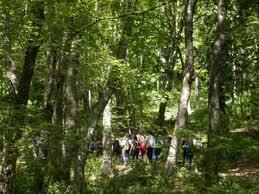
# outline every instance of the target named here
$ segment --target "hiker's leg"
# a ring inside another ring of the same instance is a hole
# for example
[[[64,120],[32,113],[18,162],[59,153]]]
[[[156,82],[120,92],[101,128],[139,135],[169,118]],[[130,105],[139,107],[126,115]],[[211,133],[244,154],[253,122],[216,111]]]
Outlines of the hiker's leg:
[[[192,163],[193,155],[191,153],[190,160],[190,165],[192,165]]]
[[[154,154],[154,148],[151,148],[151,149],[150,153],[151,151],[150,158],[150,162],[154,161],[153,160]]]
[[[122,150],[122,155],[123,163],[124,165],[126,161],[125,150]]]
[[[146,154],[148,159],[149,160],[150,160],[151,152],[151,148],[149,147],[148,146]]]
[[[129,159],[129,150],[125,150],[125,157],[126,165],[128,163]]]
[[[185,165],[186,152],[185,148],[183,151],[183,165]]]

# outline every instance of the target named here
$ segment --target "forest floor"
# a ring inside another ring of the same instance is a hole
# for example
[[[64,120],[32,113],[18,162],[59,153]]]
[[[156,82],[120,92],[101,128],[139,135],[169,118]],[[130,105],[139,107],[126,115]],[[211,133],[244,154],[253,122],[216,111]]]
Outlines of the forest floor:
[[[251,183],[259,185],[259,168],[257,168],[253,166],[246,161],[240,161],[236,166],[236,168],[233,168],[228,171],[228,172],[218,174],[222,177],[231,176],[239,177],[243,177],[248,181]]]
[[[231,168],[226,172],[224,172],[220,173],[220,176],[224,177],[229,176],[242,177],[246,179],[251,183],[259,185],[259,132],[258,127],[254,125],[250,125],[249,128],[238,128],[231,131],[231,136],[232,138],[230,143],[232,144],[235,149],[236,154],[240,157],[235,160],[237,161],[232,162]]]

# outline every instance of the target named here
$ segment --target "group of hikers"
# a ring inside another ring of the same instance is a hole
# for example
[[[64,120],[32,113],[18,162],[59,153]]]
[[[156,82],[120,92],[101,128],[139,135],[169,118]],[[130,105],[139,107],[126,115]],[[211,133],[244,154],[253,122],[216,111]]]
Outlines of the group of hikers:
[[[154,162],[158,160],[158,157],[162,149],[164,143],[162,139],[163,138],[158,137],[156,138],[152,135],[144,135],[140,134],[134,135],[136,134],[128,135],[130,134],[125,134],[125,135],[121,140],[117,138],[114,141],[112,146],[112,150],[118,162],[122,159],[122,161],[126,166],[129,162],[133,162],[139,160],[145,160],[149,162]]]
[[[158,160],[161,153],[163,149],[169,148],[169,144],[170,140],[166,141],[159,135],[155,136],[151,135],[137,134],[131,134],[127,133],[121,138],[116,138],[112,140],[112,144],[111,146],[112,152],[115,158],[118,163],[122,163],[125,165],[132,164],[137,161],[141,160],[147,163],[154,163]],[[182,142],[182,148],[183,158],[182,163],[184,164],[187,162],[190,167],[192,163],[193,153],[191,146],[191,139],[184,139]],[[101,154],[102,145],[102,141],[98,141],[95,146]],[[93,144],[90,144],[89,150],[94,148]]]

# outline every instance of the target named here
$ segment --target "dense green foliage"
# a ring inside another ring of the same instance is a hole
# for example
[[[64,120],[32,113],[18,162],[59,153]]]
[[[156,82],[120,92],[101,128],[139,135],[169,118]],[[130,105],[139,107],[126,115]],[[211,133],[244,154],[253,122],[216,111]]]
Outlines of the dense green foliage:
[[[196,148],[194,152],[194,165],[191,170],[179,165],[171,175],[165,175],[164,168],[169,145],[166,144],[158,163],[154,165],[139,163],[120,170],[112,157],[112,167],[110,175],[102,175],[101,168],[103,159],[101,154],[88,154],[86,142],[102,139],[102,117],[104,93],[111,90],[112,110],[112,137],[120,137],[130,129],[135,133],[140,132],[147,134],[162,135],[165,142],[173,130],[177,114],[182,84],[185,54],[185,43],[184,30],[187,0],[182,1],[162,0],[63,0],[56,1],[48,0],[0,0],[0,55],[1,59],[0,72],[0,162],[1,182],[5,182],[5,166],[7,161],[13,161],[14,172],[12,193],[79,193],[76,170],[81,150],[85,150],[87,156],[84,169],[84,193],[259,193],[258,183],[259,127],[259,52],[259,22],[256,1],[234,0],[229,2],[227,20],[227,39],[224,49],[221,99],[224,116],[222,121],[223,133],[217,140],[213,150],[220,154],[219,172],[220,178],[214,185],[206,185],[204,176],[206,163],[206,147],[209,124],[208,103],[209,76],[213,59],[213,45],[216,33],[217,0],[198,0],[194,17],[193,43],[194,49],[194,78],[191,92],[190,103],[192,111],[188,118],[188,128],[179,132],[178,137],[196,139],[203,144],[203,148]],[[164,119],[159,118],[160,108],[165,103]],[[87,136],[87,129],[93,126],[94,130],[93,136]],[[68,164],[70,178],[64,176]],[[238,169],[240,175],[231,174],[233,169]],[[195,84],[198,78],[199,85]],[[29,96],[27,101],[25,93]]]

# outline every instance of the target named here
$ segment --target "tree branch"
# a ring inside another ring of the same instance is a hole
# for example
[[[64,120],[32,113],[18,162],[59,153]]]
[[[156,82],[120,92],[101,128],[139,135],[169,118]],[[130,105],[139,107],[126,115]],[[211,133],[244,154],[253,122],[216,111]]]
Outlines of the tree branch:
[[[75,34],[76,35],[81,32],[82,32],[89,27],[90,27],[102,21],[107,20],[112,20],[119,19],[127,17],[132,17],[142,15],[146,13],[157,9],[158,8],[165,6],[168,2],[164,2],[159,5],[154,6],[142,11],[136,11],[120,15],[116,16],[110,16],[99,18],[97,18],[92,22],[87,25],[82,29],[78,30]]]
[[[205,67],[205,63],[203,63],[201,67],[197,73],[195,73],[195,76],[194,74],[192,78],[193,80],[197,77],[198,77],[201,72],[204,68]]]
[[[108,19],[117,19],[127,17],[133,16],[140,15],[144,14],[150,11],[152,11],[158,8],[165,6],[167,3],[168,2],[165,2],[161,4],[153,7],[151,7],[145,10],[141,11],[137,11],[129,13],[124,14],[117,16],[112,16],[101,18],[99,18],[103,20]]]
[[[182,65],[182,72],[185,72],[183,70],[185,65],[181,51],[180,47],[178,46],[180,45],[176,45],[177,47],[177,52],[179,53],[179,57]]]

